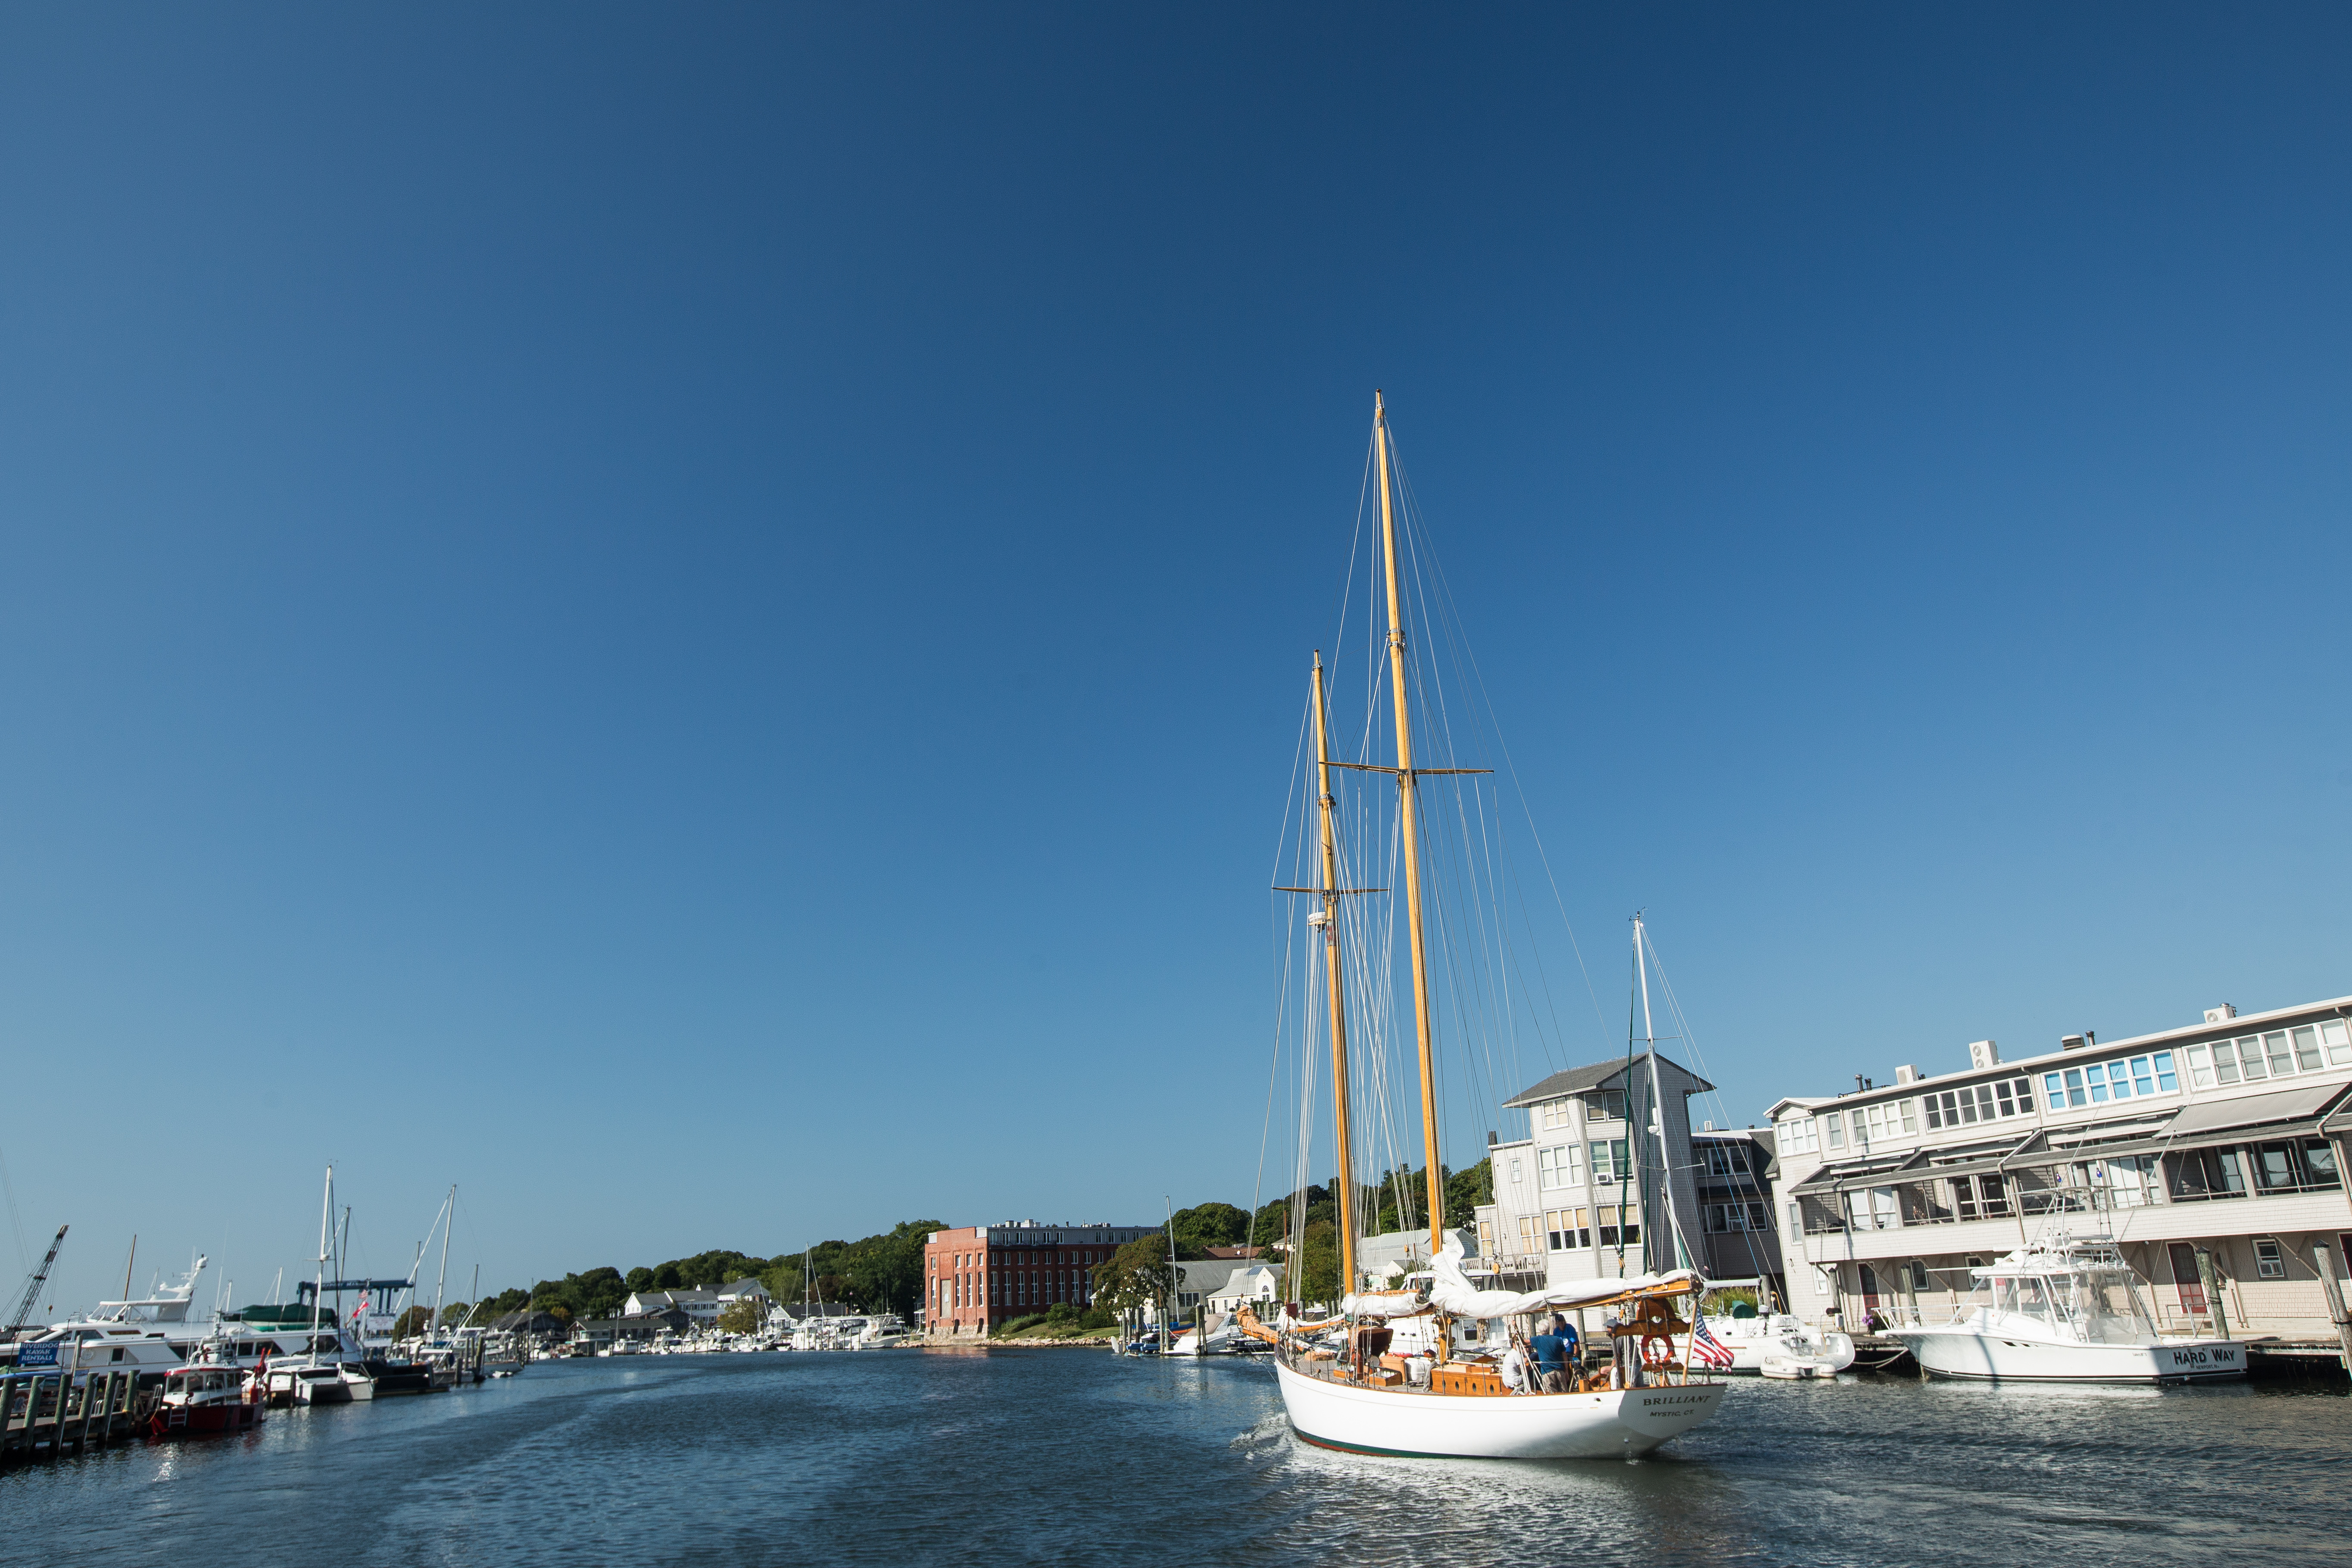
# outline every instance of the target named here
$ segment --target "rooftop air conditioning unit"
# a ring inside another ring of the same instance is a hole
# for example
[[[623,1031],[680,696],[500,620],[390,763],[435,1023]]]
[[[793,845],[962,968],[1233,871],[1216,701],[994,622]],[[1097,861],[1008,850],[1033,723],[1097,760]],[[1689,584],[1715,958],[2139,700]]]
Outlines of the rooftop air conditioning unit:
[[[1922,1076],[1918,1068],[1914,1065],[1904,1065],[1897,1068],[1895,1073],[1895,1082],[1899,1085],[1908,1085],[1917,1082]]]
[[[1987,1039],[1970,1043],[1969,1047],[1971,1068],[1986,1068],[1999,1064],[2000,1058],[1997,1044],[1994,1040]]]
[[[2061,1045],[2062,1050],[2074,1050],[2095,1045],[2096,1041],[2095,1031],[2087,1031],[2078,1034],[2072,1034],[2062,1037]]]
[[[2204,1022],[2209,1025],[2221,1023],[2236,1017],[2238,1013],[2233,1004],[2223,1003],[2218,1006],[2205,1009],[2203,1016]]]

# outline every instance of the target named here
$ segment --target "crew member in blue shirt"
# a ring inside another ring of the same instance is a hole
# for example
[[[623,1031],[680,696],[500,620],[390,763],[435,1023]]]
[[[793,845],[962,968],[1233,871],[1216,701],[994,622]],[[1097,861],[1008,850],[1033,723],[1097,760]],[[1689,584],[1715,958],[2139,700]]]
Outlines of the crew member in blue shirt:
[[[1561,1315],[1554,1314],[1547,1330],[1532,1338],[1531,1346],[1536,1354],[1541,1386],[1551,1391],[1564,1390],[1568,1371],[1579,1353],[1579,1337],[1575,1329]]]

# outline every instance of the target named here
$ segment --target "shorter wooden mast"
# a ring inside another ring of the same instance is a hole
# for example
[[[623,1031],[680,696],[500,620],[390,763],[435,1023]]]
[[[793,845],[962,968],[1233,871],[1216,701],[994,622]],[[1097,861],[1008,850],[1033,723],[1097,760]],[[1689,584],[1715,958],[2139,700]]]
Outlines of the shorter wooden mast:
[[[1351,1108],[1344,995],[1344,976],[1338,916],[1339,898],[1324,677],[1318,649],[1315,653],[1312,677],[1321,847],[1321,888],[1329,1017],[1336,1137],[1340,1300],[1355,1291],[1356,1192],[1351,1158]]]
[[[1353,1175],[1351,1147],[1352,1115],[1345,1007],[1345,971],[1339,936],[1338,909],[1342,897],[1386,891],[1384,888],[1343,888],[1339,886],[1335,800],[1329,770],[1352,764],[1335,763],[1329,759],[1324,673],[1317,649],[1312,668],[1312,706],[1316,739],[1318,795],[1321,858],[1319,884],[1315,887],[1276,887],[1274,891],[1319,894],[1321,902],[1320,921],[1324,933],[1332,1054],[1339,1246],[1339,1294],[1342,1300],[1356,1289],[1355,1259],[1357,1187]]]

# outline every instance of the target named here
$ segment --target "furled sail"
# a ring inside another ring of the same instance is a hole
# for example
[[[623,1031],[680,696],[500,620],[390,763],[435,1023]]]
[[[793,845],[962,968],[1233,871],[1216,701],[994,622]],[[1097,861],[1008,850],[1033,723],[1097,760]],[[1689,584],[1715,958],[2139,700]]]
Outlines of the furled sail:
[[[1462,1271],[1463,1251],[1458,1240],[1449,1235],[1446,1245],[1433,1260],[1434,1280],[1429,1300],[1431,1304],[1457,1318],[1489,1319],[1551,1310],[1570,1310],[1599,1305],[1643,1294],[1657,1292],[1679,1293],[1703,1289],[1704,1282],[1694,1270],[1678,1270],[1666,1274],[1574,1281],[1561,1286],[1530,1292],[1477,1289]]]

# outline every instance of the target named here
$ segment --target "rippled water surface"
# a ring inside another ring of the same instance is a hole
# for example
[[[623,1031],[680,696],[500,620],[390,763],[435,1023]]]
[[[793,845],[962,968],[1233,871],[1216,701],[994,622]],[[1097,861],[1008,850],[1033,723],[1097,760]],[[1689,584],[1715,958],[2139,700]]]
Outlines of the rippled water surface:
[[[2352,1562],[2352,1400],[2341,1389],[2258,1385],[2164,1391],[2010,1389],[1868,1379],[1822,1384],[1736,1384],[1718,1419],[1643,1462],[1485,1463],[1364,1458],[1305,1447],[1287,1436],[1270,1371],[1249,1363],[1160,1364],[1092,1352],[1030,1351],[670,1358],[549,1363],[479,1389],[337,1409],[277,1412],[253,1438],[141,1445],[0,1472],[0,1535],[7,1562],[203,1565],[310,1560],[336,1564],[1114,1563],[1280,1564],[1806,1563]]]

